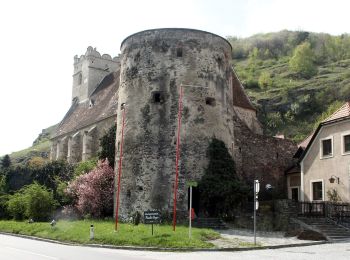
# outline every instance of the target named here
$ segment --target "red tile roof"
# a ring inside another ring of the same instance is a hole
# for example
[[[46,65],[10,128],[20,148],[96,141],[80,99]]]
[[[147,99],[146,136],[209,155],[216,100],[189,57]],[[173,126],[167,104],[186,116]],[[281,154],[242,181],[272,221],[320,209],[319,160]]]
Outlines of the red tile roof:
[[[317,135],[322,126],[325,125],[335,123],[332,121],[344,120],[349,118],[350,116],[350,101],[348,101],[330,116],[321,122],[315,131],[300,143],[299,142],[298,147],[305,149],[303,154],[300,159],[302,160],[307,151],[312,143],[314,139]]]
[[[327,122],[345,117],[350,116],[350,101],[347,102],[335,112],[330,116],[324,120],[323,119],[322,123]]]

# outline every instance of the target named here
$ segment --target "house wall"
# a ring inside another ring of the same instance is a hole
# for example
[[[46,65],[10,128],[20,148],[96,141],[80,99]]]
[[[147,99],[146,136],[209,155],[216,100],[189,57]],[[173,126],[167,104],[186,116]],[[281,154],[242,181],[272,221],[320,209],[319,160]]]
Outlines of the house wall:
[[[322,126],[318,134],[301,163],[303,183],[303,195],[305,201],[309,201],[312,199],[311,192],[311,182],[314,180],[319,180],[323,182],[324,187],[323,194],[324,200],[328,200],[327,191],[330,189],[336,189],[342,200],[345,201],[350,202],[350,195],[349,191],[350,183],[350,154],[342,155],[342,134],[346,133],[350,133],[350,121],[344,121],[331,125]],[[326,158],[321,158],[320,145],[320,140],[331,136],[333,140],[333,156]],[[336,181],[331,184],[329,180],[332,175],[339,177],[339,185]]]
[[[287,179],[287,185],[288,199],[292,199],[292,188],[298,188],[299,193],[298,198],[299,201],[301,197],[300,193],[301,191],[301,184],[300,173],[291,173],[293,174],[288,174]]]

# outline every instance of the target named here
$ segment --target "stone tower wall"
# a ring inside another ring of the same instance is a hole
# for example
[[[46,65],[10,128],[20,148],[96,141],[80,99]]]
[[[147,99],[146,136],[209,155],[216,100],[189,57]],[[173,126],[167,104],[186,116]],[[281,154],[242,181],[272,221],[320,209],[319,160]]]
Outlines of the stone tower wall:
[[[72,100],[77,97],[81,101],[86,100],[95,89],[104,77],[110,73],[117,70],[120,66],[119,57],[116,57],[112,59],[110,55],[106,54],[100,55],[100,53],[91,47],[88,47],[85,55],[81,55],[79,59],[76,55],[74,58],[74,70],[73,79],[72,96]]]
[[[177,208],[184,213],[187,209],[187,189],[185,185],[187,180],[199,180],[203,174],[207,162],[206,151],[210,139],[214,136],[224,141],[230,147],[233,137],[233,116],[230,60],[231,56],[231,46],[226,40],[216,35],[201,31],[185,29],[160,29],[141,32],[130,36],[123,41],[121,48],[122,53],[119,95],[118,104],[126,103],[126,123],[124,133],[124,150],[120,196],[120,216],[125,217],[136,211],[142,212],[149,209],[157,209],[163,212],[171,212],[173,203],[173,187],[175,175],[175,163],[178,101],[180,83],[184,84],[183,91],[183,108],[181,134],[181,152]],[[119,104],[117,119],[117,158],[116,165],[118,165],[122,123],[122,111]],[[189,87],[184,85],[193,85],[198,87]]]

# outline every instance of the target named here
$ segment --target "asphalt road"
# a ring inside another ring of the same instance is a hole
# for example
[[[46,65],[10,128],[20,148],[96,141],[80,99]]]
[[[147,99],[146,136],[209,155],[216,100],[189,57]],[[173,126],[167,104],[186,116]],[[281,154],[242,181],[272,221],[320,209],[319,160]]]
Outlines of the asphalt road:
[[[206,260],[213,259],[217,260],[226,259],[260,259],[272,259],[293,260],[297,259],[318,260],[328,259],[335,260],[350,259],[350,243],[327,244],[312,246],[266,250],[258,250],[238,252],[192,252],[188,253],[170,252],[154,252],[142,251],[122,250],[63,245],[15,237],[13,236],[0,235],[0,259],[3,260],[93,260],[138,260],[142,259],[151,260]]]

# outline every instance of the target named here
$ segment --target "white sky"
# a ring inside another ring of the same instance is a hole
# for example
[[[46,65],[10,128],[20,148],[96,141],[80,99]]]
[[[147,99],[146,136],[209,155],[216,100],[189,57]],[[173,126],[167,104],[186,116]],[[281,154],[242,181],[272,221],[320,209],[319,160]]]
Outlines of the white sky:
[[[0,155],[13,152],[30,146],[42,129],[59,122],[69,108],[71,101],[71,91],[73,67],[73,56],[84,54],[89,45],[96,47],[101,54],[107,53],[115,57],[118,53],[121,41],[130,34],[147,29],[167,27],[179,27],[199,29],[225,36],[233,35],[243,37],[262,32],[269,32],[287,29],[330,33],[336,35],[350,31],[350,1],[344,0],[216,0],[131,0],[94,0],[2,0],[0,4],[0,49],[2,53],[0,63],[0,123]]]

